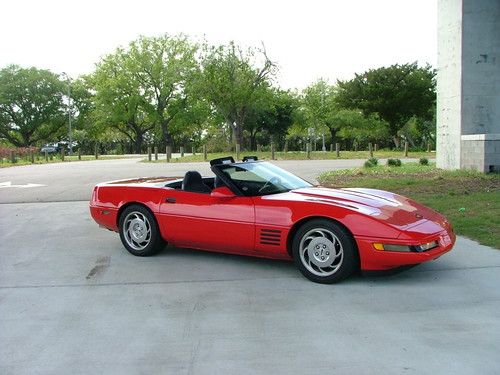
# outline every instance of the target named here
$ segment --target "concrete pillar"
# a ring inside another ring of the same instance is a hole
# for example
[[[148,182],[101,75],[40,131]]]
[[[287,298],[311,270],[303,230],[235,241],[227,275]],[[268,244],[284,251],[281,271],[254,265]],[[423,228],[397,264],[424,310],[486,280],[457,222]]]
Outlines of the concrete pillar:
[[[500,0],[438,0],[438,64],[437,87],[437,166],[446,169],[470,168],[485,172],[500,171],[500,15]]]

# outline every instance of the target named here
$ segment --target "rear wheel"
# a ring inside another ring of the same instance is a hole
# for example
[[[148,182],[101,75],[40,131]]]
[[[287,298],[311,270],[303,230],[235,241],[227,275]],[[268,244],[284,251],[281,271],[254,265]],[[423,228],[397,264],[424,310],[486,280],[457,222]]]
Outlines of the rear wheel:
[[[358,255],[356,246],[352,237],[343,227],[331,221],[324,219],[316,219],[305,223],[295,234],[292,244],[293,257],[295,263],[303,275],[314,282],[328,284],[334,283],[346,278],[352,274],[358,267]]]
[[[143,206],[139,205],[131,205],[124,210],[120,216],[119,225],[120,238],[125,248],[132,254],[138,256],[148,256],[153,255],[162,250],[165,245],[164,241],[161,237],[156,220],[149,210]]]

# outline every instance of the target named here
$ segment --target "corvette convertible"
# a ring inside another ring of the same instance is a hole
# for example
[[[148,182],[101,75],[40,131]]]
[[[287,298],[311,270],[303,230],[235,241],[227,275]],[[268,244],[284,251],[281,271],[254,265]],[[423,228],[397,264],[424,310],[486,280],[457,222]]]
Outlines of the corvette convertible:
[[[322,283],[335,283],[347,277],[357,270],[387,270],[434,260],[453,248],[455,235],[449,222],[440,214],[403,196],[380,190],[352,188],[348,189],[331,189],[313,185],[271,163],[258,160],[254,157],[245,157],[242,162],[235,162],[231,156],[210,161],[213,177],[203,177],[196,171],[189,171],[182,177],[139,178],[101,183],[94,187],[90,203],[90,214],[100,226],[118,232],[125,248],[135,256],[150,256],[163,249],[167,243],[180,247],[268,258],[293,260],[302,274],[312,281]]]

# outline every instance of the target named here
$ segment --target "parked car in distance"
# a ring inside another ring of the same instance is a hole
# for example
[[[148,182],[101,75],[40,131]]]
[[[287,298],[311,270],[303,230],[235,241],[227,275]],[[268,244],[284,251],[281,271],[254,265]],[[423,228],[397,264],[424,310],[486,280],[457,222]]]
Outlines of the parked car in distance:
[[[56,153],[60,152],[60,146],[57,144],[59,143],[51,143],[44,145],[40,150],[41,153],[47,153],[51,154],[52,153]]]
[[[69,142],[65,141],[58,141],[60,142],[49,143],[43,146],[40,150],[41,154],[46,152],[50,154],[53,153],[59,153],[63,147],[65,150],[69,150]],[[78,142],[74,141],[72,142],[72,146],[73,152],[79,146]]]

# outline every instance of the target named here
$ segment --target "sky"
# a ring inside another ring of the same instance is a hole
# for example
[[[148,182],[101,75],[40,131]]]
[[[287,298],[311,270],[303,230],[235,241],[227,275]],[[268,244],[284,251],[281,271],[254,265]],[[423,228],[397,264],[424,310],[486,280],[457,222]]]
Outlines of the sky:
[[[418,61],[420,65],[430,64],[436,67],[437,55],[437,0],[304,0],[300,1],[260,0],[243,1],[233,0],[118,0],[37,0],[7,0],[0,4],[0,68],[13,64],[49,69],[56,73],[65,72],[72,77],[90,73],[101,57],[112,52],[119,46],[125,46],[140,35],[151,36],[185,33],[197,41],[205,39],[212,44],[221,44],[233,40],[243,46],[259,47],[264,43],[269,58],[277,63],[280,69],[275,82],[283,88],[304,88],[319,78],[324,78],[333,83],[338,79],[349,79],[371,68]]]

